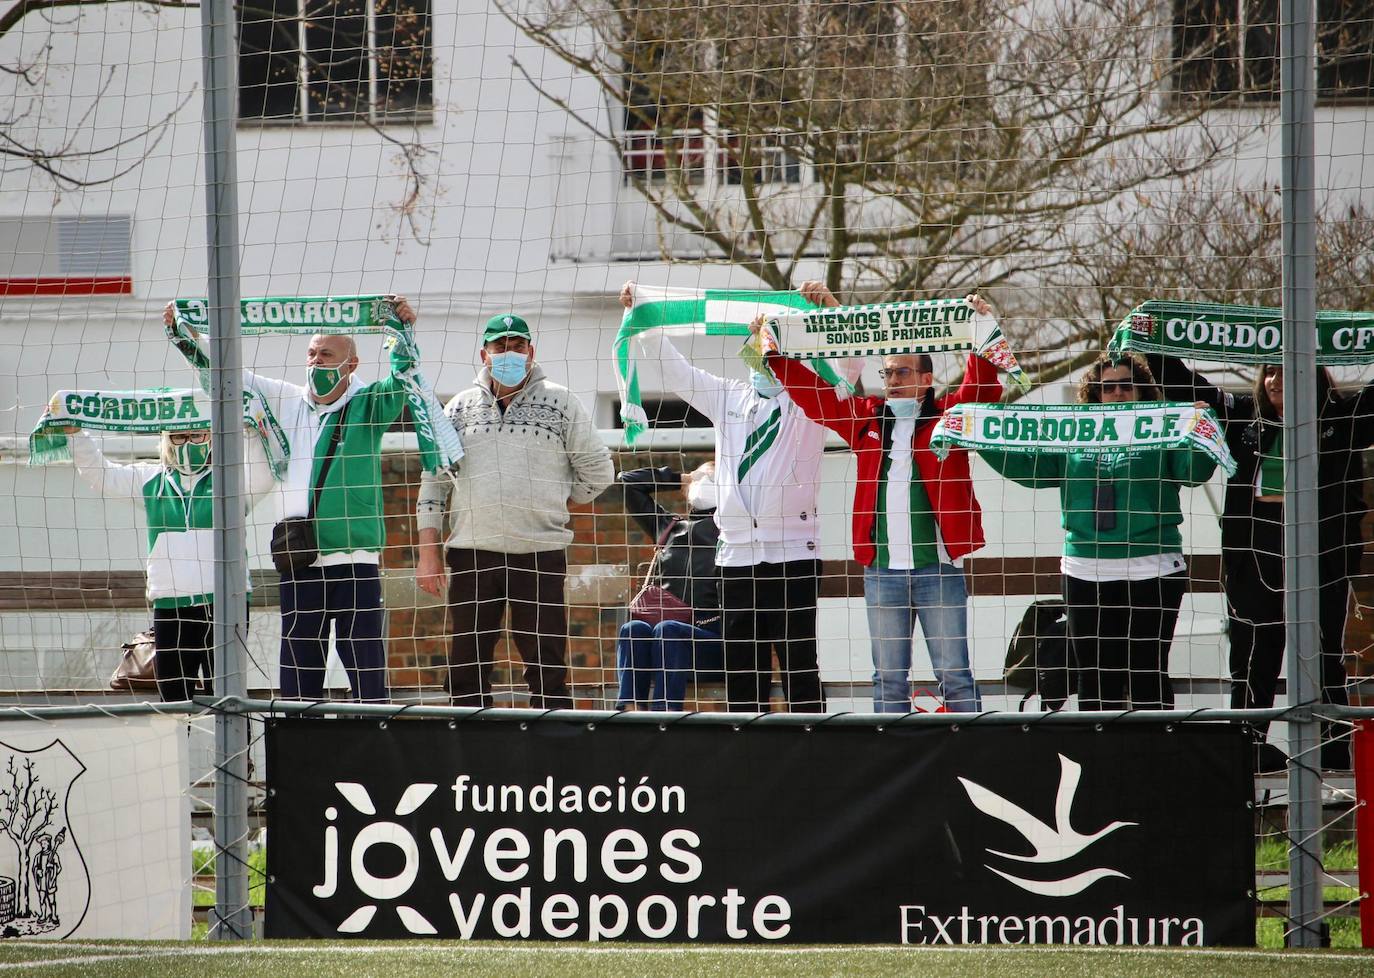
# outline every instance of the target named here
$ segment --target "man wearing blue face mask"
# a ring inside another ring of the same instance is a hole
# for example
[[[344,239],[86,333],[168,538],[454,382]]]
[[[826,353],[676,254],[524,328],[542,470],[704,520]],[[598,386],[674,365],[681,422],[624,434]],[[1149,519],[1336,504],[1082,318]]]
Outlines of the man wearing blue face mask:
[[[884,397],[837,398],[832,388],[799,362],[770,351],[766,361],[798,405],[813,419],[840,434],[857,456],[858,475],[854,494],[852,536],[855,559],[865,567],[865,595],[874,666],[874,712],[911,712],[910,672],[915,622],[920,621],[943,701],[952,712],[976,712],[982,707],[970,666],[967,638],[967,595],[961,558],[984,546],[981,512],[972,487],[967,452],[953,451],[942,461],[929,448],[930,434],[941,413],[958,402],[997,402],[1002,394],[996,366],[970,353],[963,385],[943,397],[935,397],[932,358],[927,354],[888,355],[883,358]],[[805,283],[819,305],[841,305],[822,283]],[[974,294],[967,299],[978,313],[991,314],[991,306]],[[764,328],[762,317],[750,326],[756,332]]]
[[[817,661],[816,619],[820,568],[816,499],[826,431],[803,414],[773,374],[752,371],[748,383],[717,376],[695,367],[656,329],[638,335],[643,358],[660,363],[665,389],[675,393],[712,421],[715,433],[718,543],[716,561],[721,573],[720,596],[727,704],[735,712],[768,712],[775,653],[778,661],[787,708],[799,712],[821,712],[824,702]],[[862,368],[861,359],[845,359],[838,366],[846,381],[856,380]],[[623,306],[633,307],[633,283],[626,283],[619,294]],[[800,291],[813,302],[808,283]]]
[[[532,708],[572,708],[566,661],[567,625],[564,591],[567,546],[573,541],[568,503],[589,503],[611,484],[614,472],[610,454],[582,404],[567,388],[550,381],[535,360],[535,348],[527,322],[514,313],[494,316],[485,324],[480,354],[483,365],[472,386],[449,401],[446,411],[463,440],[465,456],[454,477],[423,474],[417,504],[419,535],[417,586],[435,597],[442,596],[446,576],[452,628],[446,687],[455,706],[492,706],[491,676],[502,619],[509,605],[511,635],[521,655]],[[440,543],[446,509],[451,523],[447,541]]]

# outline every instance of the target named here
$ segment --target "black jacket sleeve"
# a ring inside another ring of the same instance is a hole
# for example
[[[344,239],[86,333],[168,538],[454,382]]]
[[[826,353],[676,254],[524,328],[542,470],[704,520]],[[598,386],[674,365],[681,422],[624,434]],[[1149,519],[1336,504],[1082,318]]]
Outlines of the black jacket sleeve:
[[[1205,402],[1222,422],[1233,420],[1248,421],[1254,418],[1253,396],[1247,395],[1236,395],[1227,393],[1215,385],[1204,375],[1191,369],[1178,358],[1159,354],[1149,354],[1145,358],[1167,400],[1186,402]]]
[[[652,494],[660,491],[681,489],[681,475],[668,467],[630,469],[619,474],[618,481],[622,484],[626,511],[655,544],[677,518],[673,513],[656,502]]]

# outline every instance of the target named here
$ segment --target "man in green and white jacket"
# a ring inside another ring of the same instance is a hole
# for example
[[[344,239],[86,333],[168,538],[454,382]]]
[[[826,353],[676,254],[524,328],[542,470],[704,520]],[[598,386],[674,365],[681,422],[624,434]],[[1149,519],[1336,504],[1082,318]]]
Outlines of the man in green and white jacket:
[[[280,590],[282,625],[280,691],[283,698],[321,700],[331,623],[337,651],[347,673],[353,697],[365,703],[387,700],[384,618],[379,565],[385,534],[380,456],[382,436],[403,413],[408,390],[395,376],[413,366],[410,360],[393,350],[390,376],[366,385],[356,375],[360,363],[354,338],[343,334],[316,334],[307,348],[304,386],[244,371],[244,385],[262,391],[288,440],[291,454],[280,488],[280,517],[306,517],[335,426],[343,425],[340,440],[322,487],[314,515],[319,556],[310,567],[282,575]],[[395,298],[395,315],[404,323],[415,324],[417,315],[404,297]],[[170,327],[174,309],[169,303],[163,322]]]

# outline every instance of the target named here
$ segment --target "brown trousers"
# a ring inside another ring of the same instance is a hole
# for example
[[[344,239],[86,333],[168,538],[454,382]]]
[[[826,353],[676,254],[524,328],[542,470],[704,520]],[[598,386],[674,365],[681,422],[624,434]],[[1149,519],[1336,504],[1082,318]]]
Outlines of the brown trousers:
[[[530,692],[530,707],[538,709],[572,708],[566,661],[567,625],[565,602],[566,552],[559,550],[520,555],[467,549],[448,549],[446,555],[450,571],[449,600],[453,633],[449,657],[447,686],[454,706],[492,706],[491,683],[495,647],[501,635],[501,622],[507,605],[510,609],[510,632],[524,662],[524,679]]]

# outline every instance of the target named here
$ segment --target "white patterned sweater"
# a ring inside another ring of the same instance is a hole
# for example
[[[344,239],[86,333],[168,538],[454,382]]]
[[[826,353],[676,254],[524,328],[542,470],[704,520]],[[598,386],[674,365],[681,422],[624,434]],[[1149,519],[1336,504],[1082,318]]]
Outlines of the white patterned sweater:
[[[446,547],[509,553],[531,553],[565,549],[573,540],[567,505],[592,501],[613,482],[614,472],[611,456],[581,402],[565,387],[548,380],[541,367],[535,364],[526,383],[502,411],[490,387],[490,370],[484,366],[471,387],[450,399],[445,411],[459,433],[465,452],[455,476],[423,474],[417,504],[417,526],[443,532],[445,509],[451,522]]]

